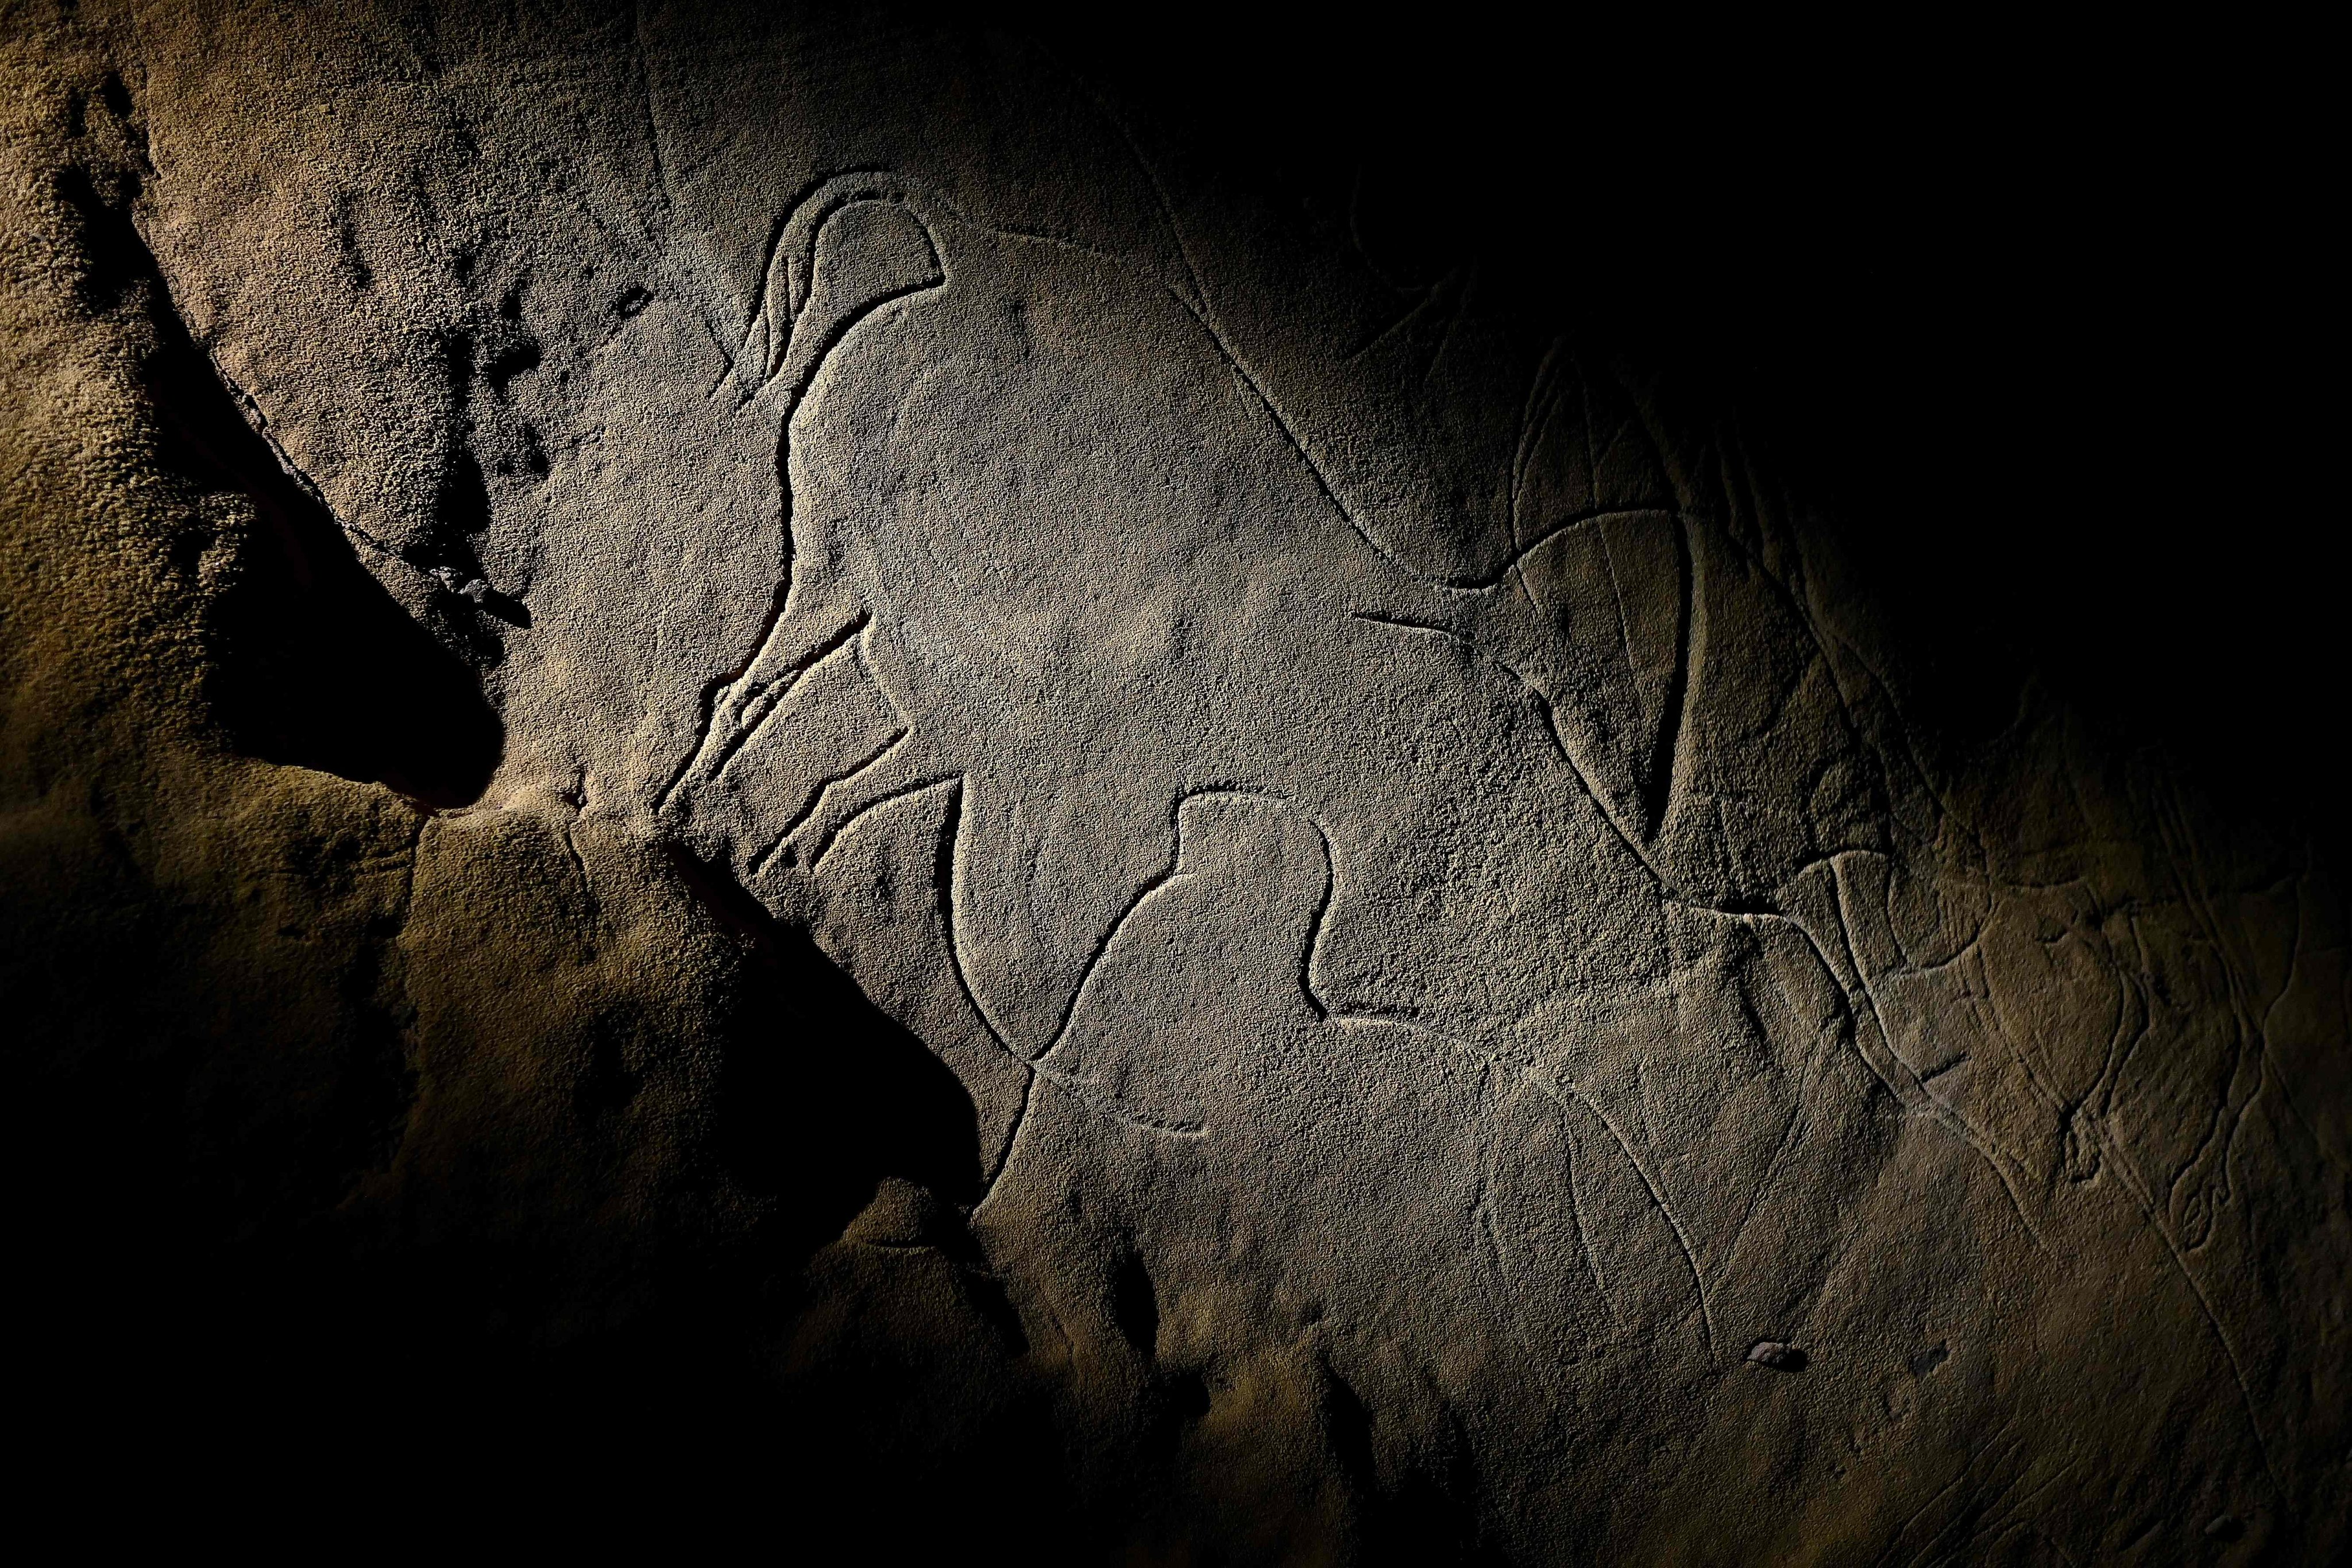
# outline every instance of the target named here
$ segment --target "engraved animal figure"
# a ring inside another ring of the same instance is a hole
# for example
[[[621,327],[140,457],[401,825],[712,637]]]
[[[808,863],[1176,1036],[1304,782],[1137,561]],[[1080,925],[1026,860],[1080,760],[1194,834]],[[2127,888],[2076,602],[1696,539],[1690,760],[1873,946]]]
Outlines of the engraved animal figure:
[[[1591,1275],[1605,1300],[1670,1285],[1683,1312],[1642,1308],[1641,1321],[1694,1324],[1702,1361],[1724,1351],[1715,1323],[1832,1266],[1836,1205],[1781,1211],[1771,1191],[1855,1191],[1878,1165],[1877,1090],[1944,1127],[2040,1241],[2053,1218],[2011,1155],[1938,1102],[1896,1057],[1843,926],[1853,855],[1876,852],[1885,797],[1827,653],[1785,585],[1721,529],[1687,526],[1624,412],[1557,358],[1532,394],[1513,482],[1513,548],[1499,571],[1468,579],[1421,570],[1347,509],[1283,413],[1223,338],[1194,282],[1051,237],[993,229],[888,174],[850,174],[820,187],[784,223],[734,376],[747,415],[778,421],[792,563],[765,636],[709,698],[709,723],[664,799],[668,820],[782,916],[809,922],[860,983],[950,1060],[981,1103],[987,1167],[1024,1202],[1030,1149],[1074,1137],[1217,1142],[1216,1087],[1269,1083],[1277,1031],[1202,1056],[1198,1030],[1250,1037],[1212,967],[1132,957],[1221,834],[1227,866],[1287,840],[1213,812],[1196,852],[1186,803],[1244,799],[1310,827],[1327,875],[1231,876],[1213,911],[1243,941],[1305,921],[1286,994],[1334,1030],[1384,1028],[1493,1076],[1487,1093],[1405,1117],[1428,1132],[1418,1168],[1492,1173],[1449,1247],[1481,1247],[1524,1311],[1581,1264],[1578,1248],[1530,1241],[1581,1203],[1567,1164],[1606,1177],[1587,1210],[1647,1217]],[[1087,1033],[1097,976],[1143,973],[1108,1037]],[[1334,1103],[1377,1088],[1414,1056],[1336,1053],[1365,1076]],[[1706,773],[1714,756],[1765,760],[1746,773]],[[1496,1107],[1548,1103],[1532,1131]],[[1765,911],[1708,892],[1778,893]],[[1280,1097],[1223,1112],[1261,1122]]]
[[[790,905],[793,869],[815,864],[859,812],[933,781],[962,780],[953,938],[978,1007],[1018,1056],[1046,1050],[1115,922],[1168,861],[1170,801],[1207,787],[1244,788],[1287,800],[1331,835],[1339,880],[1309,979],[1333,1005],[1485,1036],[1557,1025],[1558,1000],[1599,953],[1654,950],[1656,910],[1633,840],[1655,830],[1658,770],[1644,764],[1673,708],[1684,594],[1678,523],[1661,510],[1546,531],[1492,584],[1439,584],[1402,569],[1352,526],[1184,292],[1127,259],[982,226],[887,175],[858,174],[820,188],[784,224],[736,374],[744,396],[783,424],[792,571],[765,641],[709,701],[709,724],[665,800],[673,822],[764,895]],[[1603,592],[1612,552],[1624,584],[1661,583],[1664,604]],[[1590,665],[1602,711],[1589,723],[1580,671]],[[1576,652],[1591,635],[1608,658]]]
[[[1519,1318],[1568,1289],[1554,1336],[1588,1343],[1591,1315],[1654,1335],[1680,1320],[1709,1342],[1700,1256],[1631,1127],[1578,1092],[1577,996],[1623,990],[1664,947],[1654,879],[1639,849],[1663,811],[1654,755],[1678,697],[1687,574],[1678,521],[1658,509],[1594,514],[1545,531],[1487,584],[1440,584],[1408,568],[1352,521],[1186,292],[1121,258],[979,225],[888,174],[850,174],[821,187],[784,223],[736,371],[739,395],[780,421],[792,563],[761,644],[708,699],[708,724],[662,802],[674,828],[784,915],[809,922],[848,970],[957,1068],[979,1102],[988,1169],[1002,1169],[1038,1079],[1091,1115],[1180,1141],[1202,1132],[1210,1083],[1265,1083],[1268,1063],[1318,1061],[1334,1107],[1395,1095],[1401,1064],[1428,1058],[1430,1082],[1481,1085],[1445,1116],[1408,1115],[1395,1134],[1484,1194],[1441,1243],[1507,1276]],[[1168,903],[1226,827],[1230,896],[1261,906],[1230,938],[1251,949],[1296,926],[1270,1015],[1307,1020],[1313,1051],[1242,1019],[1168,924]],[[1118,1008],[1129,1027],[1103,1038],[1097,1005],[1110,972],[1156,995]],[[1313,876],[1280,870],[1297,837],[1255,826],[1268,813],[1289,818],[1315,847]],[[1245,1114],[1264,1130],[1306,1104],[1259,1096]],[[1246,1037],[1238,1063],[1182,1044]],[[1166,934],[1138,964],[1137,930],[1147,912]],[[919,847],[893,855],[875,832],[886,821]],[[1595,1241],[1575,1214],[1614,1216]]]

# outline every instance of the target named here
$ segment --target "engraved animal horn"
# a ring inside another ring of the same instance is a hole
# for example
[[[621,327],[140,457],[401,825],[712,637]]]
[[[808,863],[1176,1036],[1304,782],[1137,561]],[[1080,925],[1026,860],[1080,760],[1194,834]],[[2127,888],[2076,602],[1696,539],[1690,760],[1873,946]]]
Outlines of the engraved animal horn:
[[[943,283],[946,277],[931,226],[916,210],[928,204],[904,182],[887,173],[866,172],[836,176],[816,188],[795,208],[780,230],[770,261],[759,308],[752,318],[734,372],[747,396],[757,396],[772,384],[782,383],[786,419],[804,395],[825,354],[860,321],[885,303]]]

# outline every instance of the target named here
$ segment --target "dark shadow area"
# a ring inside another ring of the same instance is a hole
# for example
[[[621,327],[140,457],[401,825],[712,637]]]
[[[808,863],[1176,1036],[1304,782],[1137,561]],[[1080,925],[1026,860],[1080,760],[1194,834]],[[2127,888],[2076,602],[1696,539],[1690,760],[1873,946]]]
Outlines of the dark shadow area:
[[[719,1235],[617,1215],[554,1213],[520,1233],[504,1214],[445,1207],[423,1234],[334,1218],[229,1242],[156,1224],[107,1298],[107,1323],[51,1340],[31,1381],[58,1437],[131,1467],[188,1528],[347,1537],[362,1520],[377,1539],[424,1543],[488,1518],[532,1523],[532,1543],[680,1542],[751,1529],[793,1546],[849,1528],[880,1532],[879,1562],[951,1542],[992,1500],[1052,1493],[1052,1436],[1032,1406],[920,1445],[879,1424],[927,1409],[938,1352],[1016,1357],[1027,1348],[1019,1321],[958,1212],[982,1195],[973,1109],[961,1083],[919,1041],[877,1009],[803,933],[782,928],[726,876],[677,855],[673,868],[750,952],[733,984],[705,1144],[715,1168],[760,1208],[750,1230]],[[875,1312],[861,1344],[914,1348],[903,1361],[880,1353],[796,1379],[789,1339],[811,1296],[805,1266],[868,1205],[885,1176],[924,1189],[920,1232],[878,1250],[919,1273],[856,1299]],[[551,1152],[587,1193],[607,1179],[588,1153]],[[938,1319],[943,1277],[971,1315]],[[1033,1534],[1060,1562],[1051,1544],[1067,1522],[1049,1518]],[[472,1201],[529,1203],[494,1184]],[[123,1407],[140,1412],[133,1432],[116,1426]],[[168,1156],[151,1179],[174,1179]],[[171,1280],[168,1302],[148,1282]]]
[[[1143,1259],[1131,1250],[1119,1259],[1113,1274],[1111,1309],[1113,1321],[1138,1355],[1149,1363],[1156,1358],[1160,1315],[1155,1284]]]
[[[926,1046],[874,1005],[804,933],[781,927],[733,879],[674,848],[670,859],[681,878],[720,921],[748,942],[755,956],[750,983],[726,1044],[712,1136],[714,1152],[727,1173],[750,1193],[786,1201],[778,1221],[783,1252],[796,1259],[839,1234],[887,1176],[902,1177],[948,1205],[968,1206],[981,1197],[976,1111],[961,1081]]]
[[[2333,486],[2340,396],[2313,392],[2344,336],[2331,280],[2345,268],[2315,52],[2252,27],[2187,30],[1970,19],[1857,37],[1840,23],[1465,8],[1406,28],[1330,5],[1196,7],[1181,29],[1034,5],[1009,7],[1011,24],[1152,112],[1238,179],[1352,202],[1356,228],[1403,283],[1473,264],[1495,300],[1588,350],[1666,371],[1687,408],[1735,414],[1761,458],[1757,472],[1823,512],[1846,542],[1927,681],[1921,720],[1962,745],[2006,722],[2030,673],[2121,744],[2168,752],[2224,812],[2296,820],[2343,849],[2342,735],[2349,717],[2340,619],[2352,569],[2352,534]]]
[[[263,526],[237,559],[238,572],[216,606],[209,700],[238,749],[268,761],[308,767],[362,782],[379,782],[430,807],[455,807],[478,799],[502,752],[503,725],[484,697],[478,675],[408,616],[357,562],[352,544],[325,508],[279,461],[174,311],[153,258],[120,204],[104,201],[86,175],[72,170],[59,191],[80,215],[89,262],[84,284],[94,309],[110,309],[139,283],[152,289],[156,345],[143,369],[159,423],[162,468],[204,492],[234,492],[252,500]]]
[[[1496,1552],[1480,1547],[1475,1483],[1467,1449],[1458,1427],[1447,1435],[1453,1440],[1424,1456],[1423,1462],[1384,1485],[1374,1452],[1375,1415],[1343,1377],[1327,1366],[1322,1414],[1334,1454],[1361,1510],[1362,1561],[1379,1564],[1495,1564],[1506,1560]]]

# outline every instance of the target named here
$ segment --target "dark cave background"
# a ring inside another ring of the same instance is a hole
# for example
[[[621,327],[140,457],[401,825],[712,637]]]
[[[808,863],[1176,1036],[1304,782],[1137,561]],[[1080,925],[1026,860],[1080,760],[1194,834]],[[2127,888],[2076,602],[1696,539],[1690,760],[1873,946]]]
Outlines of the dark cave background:
[[[1965,733],[2004,721],[2019,678],[2035,674],[2113,742],[2163,751],[2225,810],[2290,820],[2338,865],[2348,842],[2338,763],[2346,719],[2346,521],[2333,458],[2340,442],[2343,241],[2330,215],[2342,127],[2315,79],[2316,41],[2286,28],[1956,13],[1909,22],[1651,15],[1472,6],[1383,17],[1367,10],[1215,5],[1112,23],[1034,6],[1009,19],[1237,165],[1298,181],[1353,180],[1428,252],[1431,272],[1464,259],[1549,309],[1574,336],[1663,362],[1695,393],[1733,406],[1800,495],[1822,505],[1914,642],[1944,722]]]

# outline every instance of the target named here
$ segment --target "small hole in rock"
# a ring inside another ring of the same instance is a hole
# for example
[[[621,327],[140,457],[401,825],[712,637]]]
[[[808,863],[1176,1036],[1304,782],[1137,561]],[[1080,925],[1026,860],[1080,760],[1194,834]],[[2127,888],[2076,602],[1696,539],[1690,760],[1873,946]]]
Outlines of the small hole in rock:
[[[1790,1342],[1766,1340],[1758,1342],[1751,1349],[1747,1358],[1749,1363],[1780,1372],[1790,1373],[1802,1373],[1810,1364],[1810,1357],[1806,1352]]]

